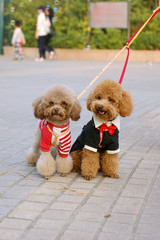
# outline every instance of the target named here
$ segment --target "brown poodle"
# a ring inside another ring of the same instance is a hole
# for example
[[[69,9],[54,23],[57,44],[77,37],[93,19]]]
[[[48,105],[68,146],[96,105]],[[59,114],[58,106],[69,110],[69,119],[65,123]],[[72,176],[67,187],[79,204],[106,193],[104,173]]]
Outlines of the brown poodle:
[[[100,167],[105,175],[114,178],[119,178],[118,173],[119,163],[118,159],[119,147],[119,115],[123,117],[129,116],[131,114],[133,107],[132,100],[128,92],[123,90],[120,84],[114,81],[110,80],[104,80],[98,84],[90,93],[87,100],[87,109],[93,113],[93,118],[83,128],[82,132],[73,145],[71,149],[71,156],[73,160],[73,171],[81,172],[85,179],[90,180],[95,177]]]
[[[35,135],[35,140],[33,146],[27,151],[26,158],[27,162],[31,164],[36,166],[39,173],[46,178],[48,178],[54,174],[56,170],[62,175],[66,175],[68,173],[72,170],[73,164],[72,160],[69,154],[71,143],[71,133],[69,127],[69,121],[70,117],[73,121],[77,121],[80,117],[81,108],[79,103],[71,89],[63,85],[53,85],[48,89],[44,95],[36,99],[33,103],[34,114],[36,118],[41,119],[41,120],[38,124],[37,129]]]

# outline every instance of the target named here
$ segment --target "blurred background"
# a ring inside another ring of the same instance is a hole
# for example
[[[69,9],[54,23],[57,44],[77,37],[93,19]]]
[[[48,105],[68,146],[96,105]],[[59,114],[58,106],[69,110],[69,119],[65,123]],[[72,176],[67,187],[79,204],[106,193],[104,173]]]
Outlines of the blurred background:
[[[2,46],[7,46],[11,44],[11,37],[13,32],[15,20],[19,20],[26,39],[26,43],[25,47],[37,47],[37,42],[35,38],[35,34],[37,15],[37,8],[41,5],[48,5],[48,8],[52,8],[54,15],[52,20],[55,34],[53,38],[51,38],[49,45],[54,48],[82,49],[88,47],[92,49],[120,49],[127,41],[129,36],[132,36],[138,29],[148,18],[159,4],[159,0],[134,0],[122,1],[128,3],[128,29],[116,28],[92,28],[90,22],[91,14],[90,9],[91,3],[95,3],[102,2],[102,0],[0,0],[0,51],[2,54]],[[145,30],[133,44],[131,49],[148,50],[160,49],[160,41],[156,41],[160,38],[160,15],[158,14],[147,26]],[[103,0],[103,2],[122,2],[118,0],[113,0],[107,1]]]

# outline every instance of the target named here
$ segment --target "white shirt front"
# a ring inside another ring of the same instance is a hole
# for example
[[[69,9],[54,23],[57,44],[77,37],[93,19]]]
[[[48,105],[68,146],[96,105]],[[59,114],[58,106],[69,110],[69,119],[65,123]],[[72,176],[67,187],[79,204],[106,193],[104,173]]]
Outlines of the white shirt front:
[[[48,21],[48,19],[46,19],[44,12],[41,12],[38,16],[37,20],[37,24],[38,36],[46,36],[47,35],[46,28],[50,27]]]
[[[23,33],[20,27],[19,27],[15,29],[13,34],[12,41],[11,39],[12,44],[15,44],[17,42],[25,42],[24,34]]]
[[[111,126],[112,124],[116,126],[118,129],[119,131],[120,129],[120,120],[118,115],[114,120],[110,121],[106,121],[106,122],[103,120],[99,118],[94,114],[93,115],[94,123],[96,128],[100,127],[104,122],[107,126]]]

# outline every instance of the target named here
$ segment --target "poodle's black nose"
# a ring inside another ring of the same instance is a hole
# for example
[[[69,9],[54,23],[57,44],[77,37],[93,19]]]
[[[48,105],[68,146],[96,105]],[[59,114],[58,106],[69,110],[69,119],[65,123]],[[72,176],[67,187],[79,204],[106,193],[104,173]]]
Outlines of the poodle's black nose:
[[[98,111],[102,111],[103,110],[103,106],[102,105],[98,105]]]
[[[59,109],[58,107],[55,107],[54,110],[55,113],[58,113]]]

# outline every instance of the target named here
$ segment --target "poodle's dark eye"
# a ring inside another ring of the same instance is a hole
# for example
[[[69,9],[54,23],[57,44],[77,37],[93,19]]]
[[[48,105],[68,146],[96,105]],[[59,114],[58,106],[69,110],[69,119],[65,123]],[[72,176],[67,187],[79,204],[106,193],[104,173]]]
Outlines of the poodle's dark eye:
[[[108,100],[111,102],[114,100],[110,98]]]
[[[101,97],[99,96],[96,98],[99,100],[101,100]]]
[[[61,105],[62,103],[62,106],[66,107],[67,105],[68,104],[64,101],[62,101]]]
[[[52,101],[49,102],[50,105],[54,105],[54,102]]]

